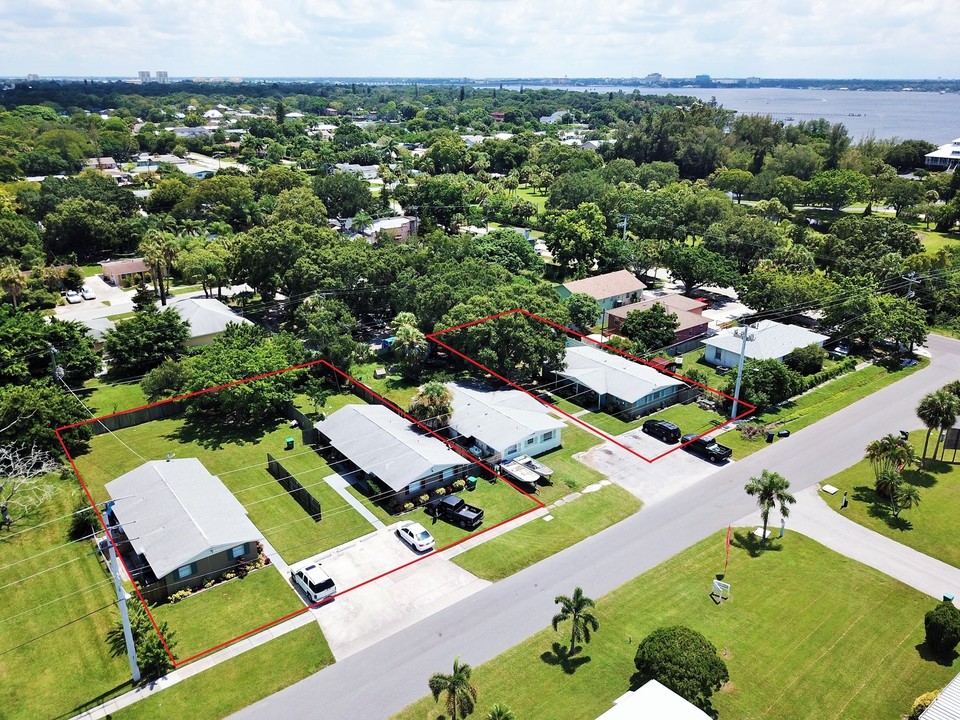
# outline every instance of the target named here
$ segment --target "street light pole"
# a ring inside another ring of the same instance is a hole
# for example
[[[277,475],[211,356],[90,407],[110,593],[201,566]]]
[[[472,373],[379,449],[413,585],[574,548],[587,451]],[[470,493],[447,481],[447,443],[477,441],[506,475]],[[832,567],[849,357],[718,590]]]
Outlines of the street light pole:
[[[113,542],[108,538],[106,539],[109,549],[111,572],[113,577],[119,605],[124,637],[133,681],[136,683],[140,681],[141,675],[137,662],[135,647],[126,604],[130,596],[125,590],[122,585],[117,558]]]

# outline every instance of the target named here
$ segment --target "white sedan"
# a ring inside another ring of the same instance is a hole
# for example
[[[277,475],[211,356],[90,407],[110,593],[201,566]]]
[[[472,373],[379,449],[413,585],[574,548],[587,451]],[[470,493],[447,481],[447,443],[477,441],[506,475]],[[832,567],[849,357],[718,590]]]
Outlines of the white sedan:
[[[399,527],[397,531],[400,538],[416,551],[425,552],[434,549],[434,538],[420,523],[414,522],[404,522]]]
[[[89,288],[85,286],[81,289],[80,294],[83,300],[92,300],[96,298],[95,293]]]
[[[77,291],[73,290],[68,290],[65,295],[66,302],[70,304],[77,304],[82,302],[81,296]]]

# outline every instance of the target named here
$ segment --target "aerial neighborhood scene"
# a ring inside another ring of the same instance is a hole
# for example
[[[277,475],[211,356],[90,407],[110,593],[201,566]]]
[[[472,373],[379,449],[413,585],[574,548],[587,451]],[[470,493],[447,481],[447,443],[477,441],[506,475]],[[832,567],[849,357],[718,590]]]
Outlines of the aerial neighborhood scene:
[[[950,42],[918,42],[933,27],[956,25],[960,9],[878,3],[784,10],[754,2],[706,10],[696,4],[544,2],[289,3],[143,5],[5,4],[0,110],[0,719],[306,718],[420,720],[956,719],[960,714],[960,88]]]

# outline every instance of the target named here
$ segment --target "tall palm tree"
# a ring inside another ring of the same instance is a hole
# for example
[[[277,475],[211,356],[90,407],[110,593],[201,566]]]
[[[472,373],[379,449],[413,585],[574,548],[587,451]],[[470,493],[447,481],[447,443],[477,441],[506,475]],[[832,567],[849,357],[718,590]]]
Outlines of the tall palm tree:
[[[470,682],[471,668],[467,663],[461,663],[458,656],[454,661],[452,674],[435,673],[429,680],[429,687],[435,701],[438,702],[441,694],[446,694],[445,701],[446,711],[453,720],[464,718],[473,712],[477,696],[476,687]]]
[[[920,464],[915,448],[906,440],[891,433],[881,439],[872,441],[865,449],[865,458],[870,461],[877,479],[889,471],[901,472],[903,468]]]
[[[423,333],[413,325],[402,325],[396,332],[392,347],[413,370],[417,367],[426,354],[427,348],[427,342]]]
[[[595,607],[595,602],[583,594],[582,588],[576,587],[572,596],[559,595],[555,599],[555,603],[561,606],[560,611],[552,618],[552,628],[556,631],[561,623],[570,620],[572,624],[569,654],[573,653],[578,642],[590,643],[591,631],[596,631],[599,627],[599,621],[593,613],[591,609]]]
[[[960,410],[960,398],[945,389],[941,389],[927,394],[921,400],[916,411],[918,417],[927,429],[924,447],[921,460],[926,461],[929,438],[934,429],[943,430],[949,429],[955,423]],[[933,456],[936,457],[940,442],[940,432],[937,439]]]
[[[11,262],[0,268],[0,285],[6,293],[10,295],[15,310],[17,309],[18,301],[20,295],[27,285],[26,279],[18,266],[15,263]]]
[[[789,482],[778,473],[764,469],[759,477],[751,477],[745,488],[746,493],[751,496],[756,496],[763,524],[763,541],[765,542],[769,516],[771,510],[778,506],[782,517],[786,518],[789,514],[789,505],[796,502],[794,496],[788,492]]]
[[[181,250],[181,244],[178,238],[171,233],[153,230],[146,233],[138,248],[138,252],[143,256],[144,260],[151,268],[155,288],[159,295],[162,305],[167,305],[167,276]]]
[[[422,422],[429,427],[435,428],[446,423],[452,413],[452,404],[453,398],[452,393],[448,387],[442,383],[433,381],[427,383],[422,386],[412,400],[409,409],[410,414],[416,419]]]

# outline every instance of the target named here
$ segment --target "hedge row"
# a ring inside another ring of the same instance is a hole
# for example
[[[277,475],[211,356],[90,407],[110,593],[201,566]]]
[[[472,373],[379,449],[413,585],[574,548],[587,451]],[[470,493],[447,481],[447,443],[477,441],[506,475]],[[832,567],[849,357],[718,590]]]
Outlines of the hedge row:
[[[819,372],[804,379],[805,386],[804,390],[809,390],[850,371],[855,369],[857,362],[855,358],[848,357],[830,369]]]

